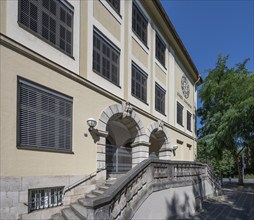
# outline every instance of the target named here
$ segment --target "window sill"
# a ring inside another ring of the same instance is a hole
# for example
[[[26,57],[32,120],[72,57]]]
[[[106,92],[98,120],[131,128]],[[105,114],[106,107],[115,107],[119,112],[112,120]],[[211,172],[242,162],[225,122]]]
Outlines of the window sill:
[[[24,150],[37,151],[44,152],[57,153],[72,154],[74,154],[74,152],[72,151],[59,150],[47,148],[36,148],[25,146],[17,146],[17,149],[20,150]]]
[[[140,38],[132,29],[132,37],[140,46],[148,55],[149,53],[149,48]]]
[[[156,112],[157,112],[161,114],[166,117],[168,116],[164,113],[156,109],[155,108]]]
[[[116,10],[114,10],[110,4],[106,1],[104,0],[105,1],[100,0],[101,3],[108,11],[117,21],[121,26],[122,22],[122,17],[120,13],[121,11],[121,4],[120,6],[120,10],[119,14]]]
[[[145,101],[141,99],[133,94],[131,94],[132,96],[140,101],[148,106],[150,105]]]
[[[166,74],[167,74],[167,69],[165,65],[163,65],[156,57],[155,62],[158,66],[159,67],[160,67],[162,71]]]
[[[100,73],[94,69],[93,68],[93,72],[98,75],[105,80],[111,83],[117,87],[121,89],[121,86],[120,85],[115,83],[109,79],[105,77]]]
[[[26,31],[31,34],[45,43],[49,45],[53,48],[57,50],[63,54],[74,60],[75,60],[74,56],[67,53],[59,48],[49,41],[46,40],[40,35],[35,32],[34,32],[24,25],[18,21],[18,26],[19,24],[20,28],[24,29]],[[73,45],[72,46],[73,48]]]

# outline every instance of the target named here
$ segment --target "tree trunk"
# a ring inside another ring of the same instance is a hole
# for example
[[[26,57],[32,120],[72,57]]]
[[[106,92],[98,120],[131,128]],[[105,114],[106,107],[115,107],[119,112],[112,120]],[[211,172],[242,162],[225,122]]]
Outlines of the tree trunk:
[[[238,155],[235,151],[233,155],[233,156],[236,163],[238,174],[238,184],[240,185],[244,185],[243,183],[243,179],[242,170],[241,159],[239,162],[239,153]]]

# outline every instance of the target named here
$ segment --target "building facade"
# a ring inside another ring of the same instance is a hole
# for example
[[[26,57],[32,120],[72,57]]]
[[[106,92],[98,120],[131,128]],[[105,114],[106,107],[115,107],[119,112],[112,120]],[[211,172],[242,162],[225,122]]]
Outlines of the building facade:
[[[112,174],[125,173],[137,164],[151,156],[167,160],[194,161],[196,156],[195,114],[197,101],[197,92],[196,87],[201,81],[197,70],[159,1],[142,1],[96,0],[92,1],[62,0],[10,0],[0,1],[1,19],[0,35],[1,71],[1,110],[0,114],[1,126],[1,167],[1,218],[24,218],[45,217],[48,210],[55,210],[62,205],[67,205],[92,189],[97,181],[105,179]],[[63,196],[66,189],[100,169],[95,179],[84,183],[85,187],[71,190]],[[88,129],[87,120],[92,117],[97,121],[96,127]],[[46,199],[43,204],[36,203],[38,197]],[[49,206],[56,208],[46,210]]]

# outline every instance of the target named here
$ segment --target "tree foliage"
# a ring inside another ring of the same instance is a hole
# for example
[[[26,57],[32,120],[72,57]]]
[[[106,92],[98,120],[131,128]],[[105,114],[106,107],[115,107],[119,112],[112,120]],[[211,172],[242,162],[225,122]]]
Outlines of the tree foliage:
[[[198,109],[198,115],[200,116],[203,127],[199,130],[199,134],[200,142],[206,143],[207,153],[215,158],[219,161],[222,160],[226,150],[231,153],[238,168],[240,178],[239,179],[239,183],[243,183],[240,175],[241,165],[239,162],[241,152],[243,151],[246,146],[253,145],[254,137],[254,74],[249,72],[246,67],[248,59],[241,63],[237,64],[232,68],[227,67],[228,56],[224,57],[219,55],[215,68],[210,70],[207,77],[205,79],[199,94],[202,103],[202,107]]]

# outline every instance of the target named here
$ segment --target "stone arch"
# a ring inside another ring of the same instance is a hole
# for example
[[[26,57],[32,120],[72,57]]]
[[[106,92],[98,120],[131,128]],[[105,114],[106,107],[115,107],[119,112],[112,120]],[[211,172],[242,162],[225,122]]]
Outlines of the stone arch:
[[[125,103],[119,104],[114,104],[109,106],[103,110],[98,121],[97,129],[104,132],[107,132],[107,126],[113,121],[118,121],[125,125],[128,130],[130,134],[130,138],[132,143],[132,166],[136,165],[139,161],[141,157],[140,152],[142,151],[137,148],[144,144],[145,140],[145,130],[141,121],[136,112],[132,108],[129,102]],[[97,168],[106,168],[106,158],[105,160],[106,150],[105,145],[106,141],[106,137],[101,137],[97,143]],[[146,157],[148,159],[148,152]]]
[[[146,131],[146,137],[147,139],[150,143],[151,145],[151,139],[152,135],[156,135],[157,138],[159,143],[162,143],[159,150],[159,159],[164,159],[169,160],[171,157],[171,153],[172,149],[170,145],[170,137],[168,134],[167,130],[164,125],[163,121],[159,120],[159,121],[151,123],[148,127]]]

